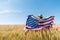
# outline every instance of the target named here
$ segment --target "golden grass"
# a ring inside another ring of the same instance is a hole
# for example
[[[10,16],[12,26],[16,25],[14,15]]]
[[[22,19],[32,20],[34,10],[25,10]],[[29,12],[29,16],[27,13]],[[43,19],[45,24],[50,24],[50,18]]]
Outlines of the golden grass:
[[[26,34],[28,35],[25,35],[23,30],[24,26],[25,25],[0,25],[0,40],[60,40],[60,29],[56,27],[56,25],[52,26],[54,27],[49,30],[47,29],[41,30],[37,32],[33,31],[34,32],[30,31]],[[58,26],[59,25],[57,25],[57,26]]]

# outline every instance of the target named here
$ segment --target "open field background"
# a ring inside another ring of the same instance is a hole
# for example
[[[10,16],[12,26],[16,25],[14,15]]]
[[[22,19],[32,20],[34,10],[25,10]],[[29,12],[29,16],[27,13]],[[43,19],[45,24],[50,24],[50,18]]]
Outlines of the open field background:
[[[29,34],[28,32],[26,36],[24,33],[24,30],[23,29],[25,25],[0,25],[0,40],[60,40],[60,25],[53,25],[53,29],[52,27],[49,31],[48,29],[41,30],[37,32],[33,31],[34,32],[30,31],[29,30]]]

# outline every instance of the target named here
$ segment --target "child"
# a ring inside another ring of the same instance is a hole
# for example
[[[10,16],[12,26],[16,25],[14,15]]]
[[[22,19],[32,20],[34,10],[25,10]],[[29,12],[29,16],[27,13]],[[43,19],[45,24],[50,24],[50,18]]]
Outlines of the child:
[[[37,17],[33,15],[31,16],[34,18],[38,20],[44,19],[43,18],[42,14]]]
[[[44,18],[43,17],[42,14],[38,16],[39,21],[40,20]]]

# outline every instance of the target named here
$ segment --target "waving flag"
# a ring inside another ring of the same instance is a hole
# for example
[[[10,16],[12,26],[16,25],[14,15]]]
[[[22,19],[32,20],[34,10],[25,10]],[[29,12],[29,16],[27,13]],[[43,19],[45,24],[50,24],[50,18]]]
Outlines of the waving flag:
[[[29,15],[26,22],[26,26],[25,29],[30,30],[39,30],[43,28],[49,27],[53,24],[54,16],[51,16],[47,18],[40,20],[38,20],[32,17],[32,15]]]

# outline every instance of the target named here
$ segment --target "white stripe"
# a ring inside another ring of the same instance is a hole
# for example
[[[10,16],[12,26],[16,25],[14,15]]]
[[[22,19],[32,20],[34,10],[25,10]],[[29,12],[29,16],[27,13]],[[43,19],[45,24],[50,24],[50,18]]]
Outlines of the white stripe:
[[[52,19],[51,21],[43,23],[39,23],[38,25],[43,25],[48,24],[52,22]]]
[[[46,20],[47,21],[53,19],[55,17],[52,17]]]
[[[47,25],[43,26],[39,28],[30,29],[25,28],[25,30],[39,30],[48,26],[49,26],[51,25]],[[29,26],[27,27],[29,28]]]

